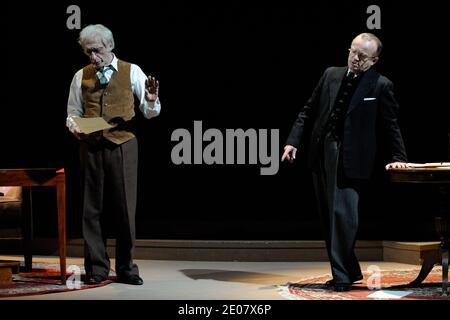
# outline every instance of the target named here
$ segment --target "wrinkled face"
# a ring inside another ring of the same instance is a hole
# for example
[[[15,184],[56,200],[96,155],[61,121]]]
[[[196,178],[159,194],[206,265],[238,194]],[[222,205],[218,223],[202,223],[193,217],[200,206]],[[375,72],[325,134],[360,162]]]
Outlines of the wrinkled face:
[[[376,41],[368,41],[358,35],[353,41],[349,49],[348,64],[348,68],[357,73],[363,72],[367,70],[371,67],[378,61],[378,57],[376,56],[377,46]]]
[[[99,37],[94,37],[94,38],[86,40],[83,45],[83,49],[85,54],[89,57],[90,61],[96,69],[106,66],[110,64],[113,58],[112,47],[109,43],[106,48]]]

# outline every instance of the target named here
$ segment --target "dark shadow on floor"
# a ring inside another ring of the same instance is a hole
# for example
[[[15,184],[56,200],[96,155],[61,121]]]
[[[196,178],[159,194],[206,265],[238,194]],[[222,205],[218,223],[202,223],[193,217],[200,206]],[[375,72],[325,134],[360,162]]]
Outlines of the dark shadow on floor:
[[[231,282],[236,282],[253,284],[264,285],[284,285],[289,282],[294,280],[292,276],[272,274],[254,272],[236,271],[223,270],[207,269],[183,269],[178,271],[182,272],[186,276],[192,279],[197,280],[203,279],[206,280],[213,280]]]

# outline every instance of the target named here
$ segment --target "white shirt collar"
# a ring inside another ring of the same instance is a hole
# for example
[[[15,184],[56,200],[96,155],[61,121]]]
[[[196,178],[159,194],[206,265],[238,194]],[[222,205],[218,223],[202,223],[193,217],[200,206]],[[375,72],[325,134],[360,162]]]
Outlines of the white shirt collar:
[[[114,53],[113,55],[113,59],[110,65],[114,68],[115,71],[118,71],[118,59],[115,55]]]
[[[109,69],[114,71],[118,71],[118,59],[113,53],[113,58],[110,64],[108,65],[106,65],[100,69],[97,69],[96,72],[98,73],[102,73],[106,68],[106,70]]]

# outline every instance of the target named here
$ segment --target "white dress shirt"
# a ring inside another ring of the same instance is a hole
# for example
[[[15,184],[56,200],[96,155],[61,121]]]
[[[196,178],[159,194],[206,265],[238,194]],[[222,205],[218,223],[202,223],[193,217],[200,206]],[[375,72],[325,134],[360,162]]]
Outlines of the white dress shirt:
[[[158,97],[155,102],[150,102],[145,99],[145,81],[147,77],[143,72],[140,67],[134,64],[131,64],[130,73],[131,87],[133,94],[139,99],[139,107],[145,118],[149,119],[158,115],[159,115],[161,108],[160,102]],[[77,117],[83,117],[84,113],[82,91],[81,87],[83,74],[83,69],[80,69],[74,76],[70,86],[70,91],[68,100],[66,125],[72,133],[75,132],[79,132],[78,126],[73,119]],[[105,77],[109,80],[111,79],[113,72],[118,72],[118,58],[114,55],[111,65],[112,68],[108,69],[105,73]],[[102,73],[96,72],[97,76],[100,77]]]

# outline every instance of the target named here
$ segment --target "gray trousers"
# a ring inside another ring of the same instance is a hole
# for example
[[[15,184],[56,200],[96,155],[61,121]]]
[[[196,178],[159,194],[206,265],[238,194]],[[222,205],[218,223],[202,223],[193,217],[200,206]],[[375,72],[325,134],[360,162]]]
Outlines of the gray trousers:
[[[137,266],[133,262],[133,254],[135,238],[135,220],[137,189],[138,147],[136,137],[120,145],[116,145],[104,139],[94,143],[81,142],[80,146],[82,191],[83,235],[85,242],[85,267],[87,275],[100,275],[107,278],[110,268],[110,261],[106,249],[107,236],[104,223],[106,219],[116,227],[116,272],[118,276],[128,276],[139,273]]]
[[[336,283],[351,283],[362,274],[359,263],[354,252],[357,230],[358,232],[358,213],[359,195],[361,184],[357,181],[352,181],[345,178],[341,167],[340,154],[340,143],[333,138],[330,133],[324,137],[322,158],[319,161],[317,170],[313,171],[313,181],[318,203],[318,209],[323,225],[326,244],[332,272],[333,278]]]

